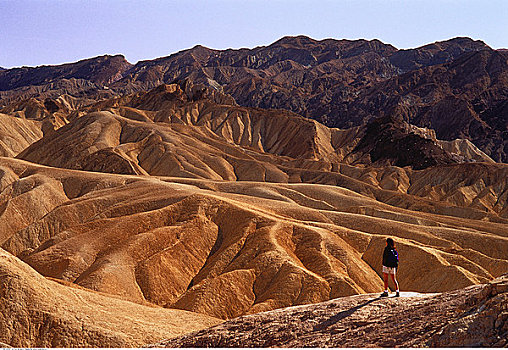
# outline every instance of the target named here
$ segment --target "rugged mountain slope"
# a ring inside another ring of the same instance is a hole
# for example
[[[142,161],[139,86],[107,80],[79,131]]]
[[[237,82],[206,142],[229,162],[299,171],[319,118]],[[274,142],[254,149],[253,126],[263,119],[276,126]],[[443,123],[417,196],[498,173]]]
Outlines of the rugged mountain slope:
[[[59,282],[43,277],[27,265],[12,255],[0,249],[0,342],[8,346],[21,347],[134,347],[159,340],[163,337],[180,335],[188,332],[192,329],[197,330],[217,324],[221,321],[204,315],[194,314],[186,311],[165,309],[148,304],[142,305],[131,303],[120,298],[95,292],[66,283]]]
[[[412,49],[400,50],[390,56],[390,62],[401,69],[403,73],[421,68],[450,62],[467,52],[472,52],[484,50],[489,48],[486,44],[479,40],[475,41],[465,37],[458,37],[452,39],[425,45],[421,47]]]
[[[452,62],[407,73],[377,84],[361,93],[354,102],[341,105],[341,118],[334,121],[333,125],[340,126],[349,125],[353,119],[360,123],[371,115],[383,115],[390,114],[399,115],[414,125],[434,128],[438,138],[448,140],[459,138],[469,139],[497,161],[506,161],[508,148],[507,137],[508,63],[508,54],[493,50],[467,53]]]
[[[241,180],[279,182],[298,182],[335,184],[385,199],[378,188],[416,195],[433,200],[446,200],[451,205],[465,206],[506,217],[506,180],[503,176],[503,167],[472,165],[469,176],[461,171],[469,166],[438,168],[439,181],[431,181],[432,185],[421,190],[419,177],[426,178],[426,173],[384,165],[410,166],[419,169],[438,164],[446,164],[467,161],[491,161],[487,156],[470,144],[438,141],[432,130],[416,128],[400,120],[386,118],[377,120],[363,128],[354,128],[349,130],[331,129],[318,123],[281,110],[261,110],[214,102],[232,103],[226,94],[187,83],[163,85],[151,91],[102,101],[87,108],[82,112],[70,114],[71,123],[47,135],[21,153],[18,158],[58,167],[128,174],[157,175],[225,180]],[[377,165],[377,168],[347,166],[354,165]],[[482,176],[483,182],[476,182],[473,174]],[[408,206],[406,200],[402,200],[397,206]],[[424,210],[431,210],[432,205],[427,205]]]
[[[336,184],[354,189],[371,185],[406,193],[418,173],[393,167],[379,167],[392,164],[420,169],[434,165],[470,161],[492,162],[489,157],[463,139],[447,142],[437,140],[432,130],[417,128],[400,120],[386,118],[375,121],[365,127],[346,130],[328,128],[316,122],[282,110],[264,110],[235,106],[229,97],[209,88],[184,82],[180,84],[164,85],[150,91],[102,101],[69,116],[71,123],[60,129],[47,135],[20,154],[19,158],[48,165],[76,169],[131,174],[144,174],[230,180],[249,180],[275,182],[306,182]],[[474,196],[456,195],[458,205],[473,205],[483,210],[504,214],[503,209],[505,184],[493,185],[501,179],[494,176],[488,185],[475,186]],[[424,197],[434,199],[437,194],[434,186],[427,188]],[[377,169],[347,166],[352,165],[378,165]],[[492,188],[492,193],[486,192],[485,187]],[[451,179],[444,175],[444,184]],[[444,198],[450,193],[446,192],[438,198]],[[487,196],[493,197],[482,204]]]
[[[376,195],[407,209],[383,203],[365,194],[334,186],[299,184],[276,184],[145,177],[83,172],[37,166],[24,161],[2,158],[0,243],[4,249],[21,258],[43,275],[68,281],[90,289],[118,295],[139,303],[147,301],[163,306],[183,309],[225,319],[287,306],[318,302],[341,296],[381,291],[380,258],[387,235],[394,236],[403,262],[399,271],[399,280],[404,289],[426,292],[445,291],[485,282],[507,271],[507,220],[472,208],[452,206],[390,191],[378,191]]]
[[[496,52],[481,42],[465,38],[458,38],[443,42],[439,42],[410,50],[399,50],[375,40],[371,41],[326,40],[318,41],[305,37],[286,37],[269,46],[246,50],[236,50],[219,51],[198,47],[164,58],[136,64],[126,77],[114,84],[117,89],[148,89],[159,83],[185,79],[208,84],[221,88],[233,96],[240,105],[267,108],[283,108],[325,122],[328,126],[348,127],[360,125],[371,118],[383,115],[379,109],[364,109],[359,119],[350,108],[367,102],[357,96],[370,92],[378,84],[412,70],[417,70],[419,75],[428,76],[423,68],[452,62],[463,54],[483,50],[490,53]],[[433,117],[445,124],[438,133],[439,138],[452,140],[460,136],[444,131],[452,124],[446,122],[447,115],[443,113]],[[490,137],[484,132],[476,138],[466,133],[461,127],[458,132],[463,132],[463,137],[476,141]],[[375,101],[390,101],[397,98],[396,92],[383,96]],[[426,123],[410,120],[414,124],[436,129],[436,122]],[[505,127],[501,124],[492,127],[497,134],[502,133]],[[490,155],[492,149],[481,144],[483,149]],[[488,101],[485,105],[495,108],[494,101]],[[462,79],[467,79],[467,72],[461,72]],[[495,154],[495,160],[502,160],[499,155]],[[470,86],[474,91],[482,87]],[[448,90],[446,96],[454,96]],[[499,136],[494,143],[499,145]],[[502,101],[504,96],[497,96]]]
[[[466,52],[482,50],[489,47],[480,41],[474,41],[468,38],[457,38],[424,46],[416,49],[400,50],[376,40],[340,40],[328,39],[319,41],[303,36],[285,37],[268,46],[263,46],[252,49],[228,50],[215,50],[200,46],[158,59],[138,62],[134,67],[120,55],[111,56],[107,55],[83,60],[78,62],[54,66],[26,67],[0,70],[0,91],[8,91],[31,86],[44,86],[46,90],[55,90],[55,85],[49,85],[66,80],[86,81],[101,86],[140,88],[146,90],[161,84],[188,78],[204,81],[210,79],[226,86],[247,78],[259,78],[266,81],[268,85],[292,85],[303,88],[306,93],[315,93],[317,86],[311,87],[313,80],[343,84],[352,77],[359,82],[376,81],[393,75],[423,67],[449,62]],[[258,106],[253,99],[248,105]],[[293,72],[301,72],[291,79]],[[381,75],[377,79],[372,75]],[[245,100],[253,97],[244,96]]]
[[[123,79],[113,85],[118,88],[136,87],[146,89],[163,82],[167,83],[176,80],[190,79],[194,81],[213,83],[223,87],[229,93],[242,105],[266,108],[284,108],[314,118],[325,118],[328,114],[321,110],[334,100],[346,101],[354,97],[360,89],[368,87],[373,83],[395,76],[412,68],[419,68],[451,61],[466,52],[480,50],[489,48],[484,43],[466,38],[458,38],[436,43],[412,50],[399,50],[378,40],[338,40],[328,39],[319,41],[303,36],[285,37],[268,46],[250,49],[218,51],[199,46],[170,56],[151,61],[138,62]]]
[[[365,70],[369,75],[368,79],[373,79],[371,72],[378,70],[381,74],[393,75],[396,69],[392,65],[381,62],[382,58],[396,51],[394,47],[384,44],[377,40],[369,41],[330,40],[318,41],[301,36],[283,38],[269,46],[248,49],[219,51],[197,46],[170,56],[151,61],[144,61],[137,63],[126,77],[114,85],[115,88],[139,88],[146,89],[154,86],[153,84],[167,83],[176,80],[190,79],[199,82],[207,82],[225,87],[226,91],[230,93],[243,105],[267,108],[285,108],[300,113],[304,111],[304,104],[299,101],[315,89],[324,88],[317,83],[313,88],[312,83],[316,78],[343,86],[351,79],[359,79],[358,72]],[[293,104],[300,109],[289,108]]]
[[[111,56],[106,55],[82,60],[78,62],[52,66],[26,67],[16,68],[0,71],[0,97],[4,102],[22,97],[33,97],[42,96],[57,97],[63,94],[73,94],[78,96],[85,94],[95,94],[104,87],[123,77],[123,75],[131,66],[122,55]]]
[[[159,76],[158,82],[170,82],[176,79],[189,78],[193,80],[221,86],[242,105],[269,108],[283,108],[322,121],[329,126],[348,127],[360,125],[373,117],[379,117],[395,109],[408,121],[419,126],[436,129],[438,138],[448,140],[459,138],[469,139],[497,161],[506,161],[506,117],[505,113],[507,60],[499,51],[492,50],[483,43],[461,38],[435,43],[411,50],[398,50],[379,42],[323,40],[319,42],[303,37],[283,39],[267,47],[257,48],[247,52],[238,52],[236,61],[230,57],[233,52],[220,52],[199,47],[152,63],[138,63],[127,77],[118,82],[118,86],[147,86],[148,76]],[[385,80],[394,81],[392,89],[386,89]],[[486,58],[468,60],[475,53]],[[172,67],[189,67],[179,70]],[[399,85],[403,87],[402,91],[397,90]],[[145,76],[149,70],[154,73]],[[144,73],[137,75],[138,70]]]
[[[503,277],[486,284],[442,294],[432,294],[402,293],[402,298],[378,298],[374,294],[343,298],[309,306],[292,307],[238,318],[208,329],[158,343],[153,347],[290,347],[294,348],[305,347],[500,347],[507,347],[508,331],[508,274]]]
[[[15,68],[2,73],[0,77],[0,87],[1,91],[12,90],[23,86],[40,85],[57,81],[61,79],[70,79],[70,78],[87,80],[97,84],[107,85],[121,78],[123,73],[131,66],[122,55],[111,56],[105,55],[79,61],[79,62],[53,66],[42,66],[33,68],[29,67]]]
[[[2,104],[20,97],[55,98],[65,93],[80,97],[89,96],[100,98],[150,89],[162,84],[187,79],[195,83],[203,83],[230,94],[242,106],[269,108],[282,108],[323,122],[329,126],[348,127],[361,125],[371,119],[392,112],[402,115],[410,123],[437,130],[438,138],[448,140],[463,138],[470,140],[497,161],[506,161],[506,116],[504,102],[506,98],[506,52],[490,49],[485,43],[467,38],[457,38],[408,50],[400,50],[376,40],[338,40],[328,39],[320,41],[301,36],[283,38],[269,46],[236,50],[214,50],[199,46],[163,58],[139,62],[131,67],[122,56],[105,56],[60,66],[12,69],[0,72]],[[473,58],[475,53],[485,58]],[[400,83],[402,90],[396,89]]]

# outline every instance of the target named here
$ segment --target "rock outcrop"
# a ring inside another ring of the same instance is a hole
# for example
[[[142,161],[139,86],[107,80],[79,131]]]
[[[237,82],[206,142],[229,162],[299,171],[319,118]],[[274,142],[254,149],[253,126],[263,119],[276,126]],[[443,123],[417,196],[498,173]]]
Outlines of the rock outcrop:
[[[506,347],[508,343],[508,274],[489,283],[451,292],[438,294],[425,294],[402,292],[400,298],[381,298],[374,294],[341,298],[314,305],[293,307],[237,318],[214,327],[147,346],[156,347],[196,348],[215,347],[234,347],[238,348],[251,347],[288,347],[292,348],[309,347],[346,347],[350,348],[363,347],[429,347],[433,348],[448,347]]]

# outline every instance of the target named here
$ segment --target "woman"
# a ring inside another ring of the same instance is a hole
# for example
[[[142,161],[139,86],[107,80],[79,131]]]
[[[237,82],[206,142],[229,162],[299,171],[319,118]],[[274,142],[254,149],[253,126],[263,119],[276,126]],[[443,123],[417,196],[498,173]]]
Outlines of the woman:
[[[381,295],[381,297],[388,297],[388,276],[390,275],[392,280],[396,287],[396,297],[400,296],[398,283],[396,279],[396,270],[398,267],[399,258],[398,260],[398,253],[395,247],[394,242],[392,238],[387,238],[386,242],[386,246],[384,250],[383,257],[383,265],[382,270],[383,274],[384,284],[385,291]]]

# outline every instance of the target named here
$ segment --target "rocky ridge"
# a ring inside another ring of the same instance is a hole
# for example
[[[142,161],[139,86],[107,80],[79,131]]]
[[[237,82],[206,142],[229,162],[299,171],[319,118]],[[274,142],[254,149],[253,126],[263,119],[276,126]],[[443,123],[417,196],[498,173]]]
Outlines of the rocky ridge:
[[[424,294],[403,292],[400,298],[380,298],[375,294],[341,298],[314,305],[293,307],[240,317],[210,328],[147,346],[152,347],[176,347],[180,348],[193,347],[288,347],[292,348],[307,347],[419,347],[506,347],[508,336],[508,274],[489,283],[451,292],[436,294]]]

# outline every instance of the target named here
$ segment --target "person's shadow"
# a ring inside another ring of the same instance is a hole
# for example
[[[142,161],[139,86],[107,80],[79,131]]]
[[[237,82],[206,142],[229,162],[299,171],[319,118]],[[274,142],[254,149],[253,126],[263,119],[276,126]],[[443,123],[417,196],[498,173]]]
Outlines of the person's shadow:
[[[350,316],[355,312],[361,308],[366,306],[378,300],[383,299],[380,297],[376,297],[378,298],[371,299],[367,301],[348,310],[340,312],[321,323],[316,325],[313,327],[313,331],[319,331],[329,327],[334,324],[345,318]]]

